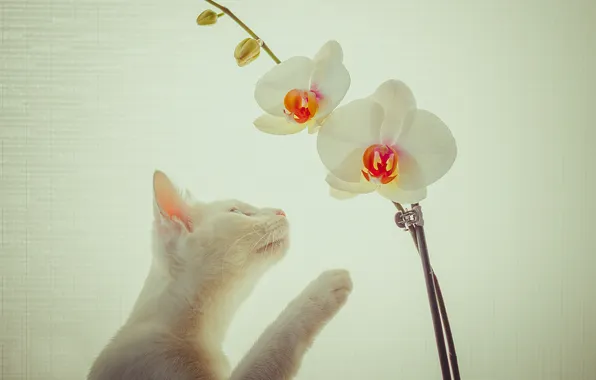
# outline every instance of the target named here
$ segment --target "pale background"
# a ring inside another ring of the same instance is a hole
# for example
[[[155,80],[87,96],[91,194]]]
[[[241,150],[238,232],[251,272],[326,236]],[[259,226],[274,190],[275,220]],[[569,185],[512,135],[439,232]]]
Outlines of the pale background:
[[[395,229],[392,205],[373,194],[342,203],[329,197],[312,136],[275,137],[259,133],[250,122],[261,113],[252,97],[255,81],[274,64],[266,55],[244,69],[238,68],[232,57],[234,47],[246,34],[228,19],[212,28],[197,27],[194,19],[207,5],[197,0],[0,0],[0,205],[1,209],[0,304],[0,378],[4,380],[31,379],[83,379],[94,357],[128,314],[148,268],[152,170],[159,168],[203,200],[234,196],[258,205],[284,207],[293,225],[293,246],[287,259],[265,278],[235,320],[226,347],[234,364],[286,302],[323,269],[342,266],[351,270],[356,288],[346,307],[324,331],[305,360],[298,379],[439,379],[439,368],[421,268],[408,234]],[[340,40],[353,81],[346,101],[368,95],[380,82],[393,77],[409,82],[421,107],[434,111],[450,125],[459,145],[459,157],[451,172],[432,188],[425,203],[428,241],[434,265],[441,280],[453,327],[464,380],[584,380],[596,378],[596,285],[593,224],[594,202],[594,88],[596,4],[592,1],[520,0],[300,1],[248,0],[224,2],[262,36],[282,59],[294,55],[312,55],[328,38]]]

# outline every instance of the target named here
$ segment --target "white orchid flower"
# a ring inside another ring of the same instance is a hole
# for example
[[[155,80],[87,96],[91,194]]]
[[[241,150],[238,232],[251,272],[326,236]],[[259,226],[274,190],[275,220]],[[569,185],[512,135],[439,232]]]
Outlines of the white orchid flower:
[[[371,96],[353,101],[337,109],[325,120],[325,127],[320,130],[317,139],[317,148],[320,157],[329,174],[326,179],[331,188],[331,195],[342,200],[357,195],[376,191],[389,200],[400,203],[416,203],[426,198],[427,192],[426,188],[446,174],[453,164],[457,155],[457,149],[455,140],[448,127],[435,115],[428,111],[417,108],[415,99],[409,87],[403,82],[396,80],[388,80],[380,85]]]
[[[254,125],[263,132],[276,135],[284,135],[297,133],[308,127],[309,134],[317,132],[325,118],[336,108],[343,99],[349,88],[351,81],[350,75],[343,64],[343,51],[338,42],[332,40],[323,45],[313,59],[301,56],[292,57],[274,67],[257,82],[254,95],[257,102],[266,113],[254,121]]]

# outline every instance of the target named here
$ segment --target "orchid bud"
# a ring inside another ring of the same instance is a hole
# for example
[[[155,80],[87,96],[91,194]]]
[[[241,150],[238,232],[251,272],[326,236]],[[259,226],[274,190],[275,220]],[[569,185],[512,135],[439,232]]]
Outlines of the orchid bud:
[[[260,49],[261,45],[259,41],[249,37],[241,41],[236,47],[234,52],[234,56],[239,67],[242,67],[250,63],[256,59],[260,54]]]
[[[209,9],[204,11],[198,16],[196,21],[198,25],[204,26],[216,24],[218,17],[218,15],[212,10]]]

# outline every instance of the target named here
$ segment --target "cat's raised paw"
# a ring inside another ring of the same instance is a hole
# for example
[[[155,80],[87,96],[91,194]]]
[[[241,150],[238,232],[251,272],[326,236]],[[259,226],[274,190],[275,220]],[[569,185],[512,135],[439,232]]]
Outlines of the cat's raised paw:
[[[343,269],[337,269],[333,270],[329,270],[324,272],[313,282],[320,292],[329,292],[342,304],[344,303],[351,292],[353,288],[353,284],[349,272]]]
[[[341,269],[327,270],[310,282],[300,295],[290,303],[286,309],[282,318],[284,319],[283,326],[288,326],[292,329],[293,333],[305,339],[308,344],[312,343],[315,336],[327,322],[333,318],[346,302],[353,287],[351,278],[348,271]]]
[[[352,281],[348,270],[337,269],[325,271],[309,284],[305,291],[305,295],[307,299],[307,303],[316,310],[317,314],[321,314],[325,318],[331,317],[334,314],[344,305],[353,287]]]

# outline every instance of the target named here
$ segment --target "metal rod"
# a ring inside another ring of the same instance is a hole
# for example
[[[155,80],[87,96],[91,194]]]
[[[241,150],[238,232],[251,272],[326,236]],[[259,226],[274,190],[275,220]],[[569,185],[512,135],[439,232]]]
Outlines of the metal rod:
[[[447,342],[448,355],[449,363],[453,377],[453,380],[461,380],[455,345],[451,328],[444,300],[439,281],[431,265],[430,267],[432,274],[433,283],[435,287],[436,295],[436,299],[438,303],[440,317],[442,324],[442,329]],[[407,228],[411,235],[419,255],[421,254],[419,247],[418,239],[414,225],[408,225]],[[401,214],[405,213],[406,211],[400,203],[393,202],[394,206],[398,209]]]
[[[453,380],[461,380],[459,369],[458,361],[456,352],[455,345],[451,329],[445,304],[440,286],[438,279],[433,270],[433,280],[435,287],[438,304],[441,317],[442,321],[443,329],[447,342],[449,365],[450,363],[451,371],[453,376]]]
[[[443,334],[443,328],[437,299],[437,295],[433,278],[433,273],[428,252],[425,236],[424,228],[420,225],[415,225],[415,230],[423,268],[427,290],[432,319],[434,328],[437,347],[441,369],[443,380],[452,380],[451,373],[445,342],[445,338]]]
[[[453,376],[453,380],[461,380],[461,379],[455,345],[446,307],[439,281],[431,265],[433,282],[436,290],[436,297],[438,304],[442,325],[446,340],[448,352],[448,357],[451,370]],[[414,227],[410,226],[408,229],[413,239],[419,253],[417,237]]]

